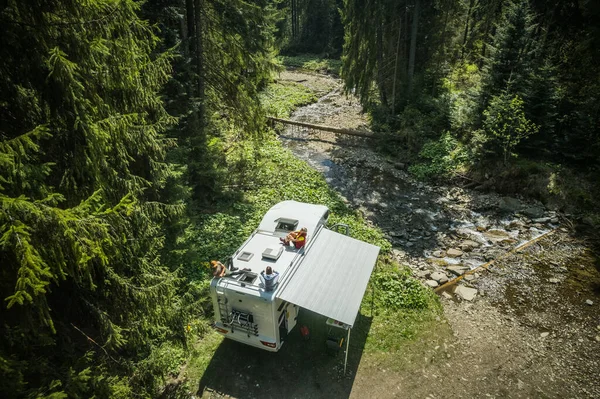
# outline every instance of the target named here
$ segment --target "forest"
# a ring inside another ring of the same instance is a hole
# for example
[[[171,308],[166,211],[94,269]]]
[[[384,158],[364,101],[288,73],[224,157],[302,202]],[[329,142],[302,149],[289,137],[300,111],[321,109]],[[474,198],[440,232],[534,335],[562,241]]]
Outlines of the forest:
[[[5,0],[0,3],[0,261],[0,397],[7,398],[160,397],[186,363],[190,381],[200,378],[216,342],[209,326],[212,308],[208,295],[211,259],[225,259],[247,238],[268,208],[284,198],[328,205],[335,220],[351,225],[358,238],[381,246],[383,269],[372,277],[372,284],[390,292],[379,300],[416,325],[439,315],[439,300],[404,272],[392,281],[389,276],[401,267],[390,260],[391,245],[380,231],[347,206],[316,171],[308,170],[281,145],[268,116],[288,117],[295,108],[316,101],[315,95],[292,86],[284,90],[274,84],[284,68],[304,68],[341,77],[346,92],[357,96],[376,136],[371,145],[386,158],[407,163],[410,174],[421,181],[474,181],[484,191],[525,195],[582,217],[594,226],[600,226],[600,72],[600,3],[592,0],[184,0]],[[194,389],[184,383],[176,396]]]

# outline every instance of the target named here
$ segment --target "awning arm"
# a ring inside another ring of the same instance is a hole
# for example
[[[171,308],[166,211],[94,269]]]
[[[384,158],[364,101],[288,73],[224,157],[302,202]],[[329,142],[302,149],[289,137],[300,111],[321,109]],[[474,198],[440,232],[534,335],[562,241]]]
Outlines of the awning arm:
[[[347,363],[349,347],[350,334],[351,328],[352,327],[348,328],[348,333],[346,343],[345,364],[344,362],[344,377],[346,374]]]

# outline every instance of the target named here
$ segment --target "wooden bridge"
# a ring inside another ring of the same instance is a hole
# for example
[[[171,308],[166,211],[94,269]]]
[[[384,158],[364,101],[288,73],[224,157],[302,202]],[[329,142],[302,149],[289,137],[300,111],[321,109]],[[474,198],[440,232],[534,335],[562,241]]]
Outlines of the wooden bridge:
[[[303,127],[311,129],[324,131],[354,136],[370,138],[374,137],[374,134],[372,132],[368,132],[350,129],[340,128],[324,125],[320,125],[308,123],[273,117],[267,117],[268,121],[280,123],[290,125]]]

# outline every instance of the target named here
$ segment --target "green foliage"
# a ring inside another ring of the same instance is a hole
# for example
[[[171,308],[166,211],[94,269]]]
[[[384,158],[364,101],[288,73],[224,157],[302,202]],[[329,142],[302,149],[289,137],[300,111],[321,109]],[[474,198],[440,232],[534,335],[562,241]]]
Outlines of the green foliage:
[[[492,98],[488,107],[483,113],[484,117],[484,125],[485,131],[489,137],[493,138],[502,154],[505,165],[511,156],[517,156],[514,152],[515,147],[525,138],[538,132],[539,127],[528,120],[525,116],[523,100],[517,95],[511,95],[506,92]]]
[[[414,164],[409,167],[409,171],[418,178],[422,180],[447,178],[451,173],[465,167],[469,162],[469,155],[464,146],[451,136],[449,132],[445,132],[438,140],[426,142],[419,154],[420,158],[427,162]]]
[[[341,66],[341,61],[337,59],[331,59],[323,58],[310,54],[301,54],[303,55],[287,56],[280,56],[281,63],[285,66],[289,68],[299,69],[314,72],[329,74],[339,75]]]
[[[155,341],[176,341],[178,333],[172,327],[181,322],[180,302],[174,298],[181,281],[176,273],[161,262],[164,237],[162,222],[183,212],[182,204],[169,204],[162,190],[173,177],[173,166],[166,161],[166,150],[174,144],[162,134],[176,120],[166,112],[158,93],[170,76],[171,53],[154,54],[158,39],[152,27],[138,17],[140,3],[128,0],[61,1],[56,3],[8,1],[0,11],[0,19],[12,22],[1,25],[0,72],[4,78],[0,83],[0,264],[0,292],[2,298],[0,334],[4,337],[0,345],[0,397],[90,397],[97,394],[108,398],[113,381],[125,397],[129,389],[119,375],[132,374],[138,361],[151,353]],[[152,368],[148,383],[135,388],[147,387],[146,395],[152,395],[157,385],[151,381],[160,375]]]
[[[300,106],[311,104],[318,100],[317,96],[308,88],[300,84],[293,82],[281,82],[274,85],[269,85],[259,96],[260,101],[268,115],[283,118],[288,118],[291,114],[293,110]]]
[[[431,291],[425,287],[417,280],[411,277],[410,272],[405,269],[403,271],[386,269],[381,271],[376,271],[371,278],[371,282],[375,291],[379,308],[392,310],[409,309],[421,310],[427,308],[431,299]]]

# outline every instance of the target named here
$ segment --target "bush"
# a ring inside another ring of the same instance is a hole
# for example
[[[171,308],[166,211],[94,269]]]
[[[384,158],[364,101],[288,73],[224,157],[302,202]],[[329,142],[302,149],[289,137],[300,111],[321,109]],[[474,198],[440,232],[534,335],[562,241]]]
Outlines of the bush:
[[[420,158],[426,160],[425,162],[413,165],[409,167],[409,172],[419,179],[424,180],[447,177],[452,172],[466,167],[469,162],[469,155],[465,147],[461,144],[446,131],[438,140],[426,142],[419,154]]]

